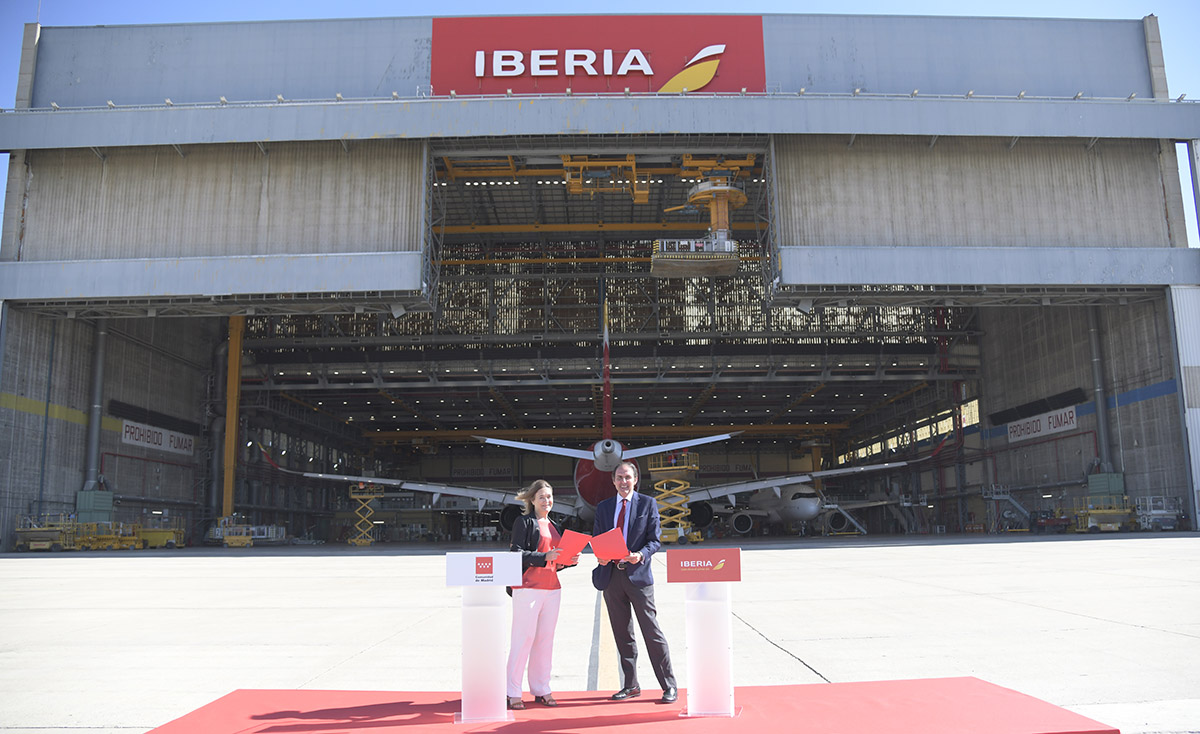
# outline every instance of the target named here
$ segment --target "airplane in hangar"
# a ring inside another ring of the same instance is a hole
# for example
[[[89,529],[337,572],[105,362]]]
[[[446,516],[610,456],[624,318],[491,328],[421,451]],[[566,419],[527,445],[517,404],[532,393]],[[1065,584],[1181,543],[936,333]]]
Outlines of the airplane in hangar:
[[[827,511],[839,513],[854,522],[845,511],[884,504],[888,501],[872,501],[841,504],[830,502],[811,484],[812,480],[882,471],[903,467],[913,462],[898,461],[879,464],[823,470],[708,486],[693,486],[682,492],[689,498],[690,520],[698,528],[708,527],[718,514],[730,514],[730,526],[741,535],[751,531],[757,516],[773,523],[808,521]],[[612,394],[607,307],[605,303],[603,319],[602,395],[603,405],[602,436],[589,450],[531,443],[481,436],[474,437],[487,444],[572,458],[576,460],[574,471],[575,498],[557,497],[553,513],[576,518],[584,525],[590,525],[597,504],[616,493],[610,475],[622,462],[659,454],[685,451],[694,446],[728,440],[741,432],[724,433],[665,444],[630,449],[612,437]],[[315,479],[338,481],[353,484],[371,484],[431,494],[435,505],[442,495],[468,498],[476,501],[480,510],[490,501],[502,505],[501,526],[508,531],[521,511],[521,504],[516,498],[517,491],[461,485],[453,485],[384,477],[294,471],[280,467],[260,444],[265,459],[279,471]],[[737,495],[752,493],[747,501],[738,505]],[[938,453],[940,446],[925,460]]]

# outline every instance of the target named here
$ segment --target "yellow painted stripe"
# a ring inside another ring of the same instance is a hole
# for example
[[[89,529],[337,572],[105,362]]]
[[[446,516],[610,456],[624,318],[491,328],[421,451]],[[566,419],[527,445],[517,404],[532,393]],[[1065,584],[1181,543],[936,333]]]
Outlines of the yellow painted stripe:
[[[0,393],[0,409],[8,409],[39,416],[47,415],[46,401],[38,400],[8,393]],[[87,414],[83,411],[52,403],[49,407],[49,418],[85,426],[87,425]],[[104,415],[101,422],[102,429],[120,433],[122,429],[122,420]]]

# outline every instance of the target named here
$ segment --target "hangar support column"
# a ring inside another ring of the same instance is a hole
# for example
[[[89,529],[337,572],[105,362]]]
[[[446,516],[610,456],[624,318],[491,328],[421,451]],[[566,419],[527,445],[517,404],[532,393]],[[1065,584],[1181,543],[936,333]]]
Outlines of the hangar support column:
[[[229,320],[229,342],[227,360],[225,425],[224,430],[222,516],[228,516],[233,513],[234,481],[238,435],[242,348],[245,323],[245,316],[232,316]]]
[[[1104,387],[1104,377],[1099,334],[1099,306],[1090,306],[1087,311],[1088,317],[1089,339],[1093,384],[1093,391],[1095,406],[1099,448],[1100,471],[1110,474],[1113,470],[1111,455],[1107,405],[1107,397]]]
[[[1184,417],[1184,443],[1188,450],[1187,460],[1191,471],[1186,473],[1190,484],[1185,488],[1191,501],[1187,502],[1191,528],[1196,529],[1200,520],[1200,494],[1197,490],[1200,485],[1200,285],[1194,286],[1173,286],[1168,289],[1168,298],[1172,320],[1174,349],[1178,357],[1179,396]]]
[[[1182,195],[1175,141],[1167,139],[1159,139],[1159,164],[1165,196],[1166,218],[1170,246],[1186,247],[1186,216],[1182,207]],[[1157,16],[1151,15],[1142,18],[1151,86],[1155,100],[1167,101],[1169,97],[1161,39]]]
[[[88,491],[98,489],[99,482],[100,431],[101,431],[105,356],[107,347],[108,325],[107,319],[101,318],[96,320],[96,332],[93,345],[93,360],[91,374],[91,387],[87,426],[85,470],[85,479],[82,489]]]

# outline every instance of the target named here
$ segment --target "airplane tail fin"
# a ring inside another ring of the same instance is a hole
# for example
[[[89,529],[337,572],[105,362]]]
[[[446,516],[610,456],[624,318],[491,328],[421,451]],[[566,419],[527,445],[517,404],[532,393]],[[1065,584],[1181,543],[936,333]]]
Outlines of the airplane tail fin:
[[[603,320],[602,384],[603,396],[602,439],[607,440],[612,439],[612,393],[610,371],[609,330],[607,301],[604,300],[602,316]]]
[[[286,471],[274,461],[265,447],[259,442],[254,442],[261,452],[265,460],[274,468],[282,471]]]
[[[942,450],[950,439],[954,437],[955,433],[952,431],[943,438],[928,456],[915,460],[918,461],[926,461],[934,459]]]

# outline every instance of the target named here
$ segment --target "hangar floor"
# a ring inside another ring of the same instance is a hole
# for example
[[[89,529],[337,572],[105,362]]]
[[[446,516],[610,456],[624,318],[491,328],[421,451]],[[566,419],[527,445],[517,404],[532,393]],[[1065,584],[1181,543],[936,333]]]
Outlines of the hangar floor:
[[[743,543],[744,578],[734,595],[734,681],[742,686],[973,676],[1047,701],[1132,734],[1180,734],[1199,730],[1200,629],[1199,533],[1110,537],[999,538],[979,537],[765,540]],[[148,731],[240,688],[455,691],[459,685],[459,592],[444,587],[443,547],[381,548],[299,547],[0,556],[0,630],[0,730],[7,734],[125,734]],[[555,690],[616,690],[616,663],[585,559],[579,570],[563,573],[564,601],[556,639]],[[659,581],[658,604],[679,674],[686,670],[682,590]],[[644,684],[654,678],[648,667],[639,673]]]

